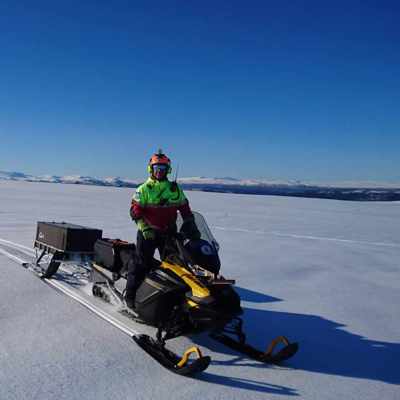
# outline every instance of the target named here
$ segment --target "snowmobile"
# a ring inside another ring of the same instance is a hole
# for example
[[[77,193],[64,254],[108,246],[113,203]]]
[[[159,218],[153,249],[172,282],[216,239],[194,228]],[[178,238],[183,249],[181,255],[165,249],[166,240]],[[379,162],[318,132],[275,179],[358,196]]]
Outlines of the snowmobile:
[[[271,342],[266,351],[260,351],[247,343],[241,318],[242,310],[239,296],[234,289],[234,280],[225,279],[220,273],[219,246],[202,215],[194,212],[196,224],[202,236],[197,240],[189,240],[185,233],[183,220],[178,219],[177,229],[167,235],[165,248],[159,260],[154,259],[154,264],[137,291],[134,312],[123,303],[127,277],[127,264],[137,257],[135,245],[117,240],[108,240],[102,237],[101,230],[64,222],[38,222],[33,250],[22,245],[5,240],[0,240],[0,253],[12,259],[56,290],[71,298],[129,336],[143,349],[162,365],[174,373],[191,376],[206,369],[211,361],[209,356],[203,356],[198,346],[191,347],[181,356],[168,349],[166,343],[169,339],[193,333],[208,332],[210,337],[244,355],[264,363],[278,363],[293,356],[298,351],[298,344],[289,342],[284,336],[279,336]],[[126,317],[156,327],[155,337],[134,330]],[[101,307],[103,300],[121,307]],[[96,300],[89,294],[88,289],[96,296]],[[198,357],[193,360],[189,359],[192,354]]]
[[[178,218],[176,231],[167,233],[165,249],[160,256],[160,260],[154,259],[153,266],[137,290],[134,311],[124,306],[124,298],[127,276],[128,263],[135,261],[135,245],[117,240],[112,241],[108,249],[98,247],[100,241],[96,242],[94,260],[90,262],[91,270],[90,277],[93,295],[109,302],[119,304],[124,314],[138,322],[157,327],[155,338],[145,335],[138,335],[133,338],[138,345],[164,366],[178,374],[189,375],[207,369],[211,358],[203,355],[198,347],[191,347],[181,358],[166,347],[167,340],[184,335],[203,332],[208,332],[212,338],[235,350],[261,362],[270,363],[278,363],[289,358],[295,354],[298,348],[297,343],[291,343],[283,336],[276,338],[264,353],[247,344],[241,317],[242,311],[239,296],[233,287],[235,281],[223,277],[220,273],[219,245],[212,234],[204,218],[200,213],[194,212],[195,221],[202,237],[197,240],[189,240],[183,233],[183,221]],[[197,355],[197,359],[191,362],[188,357],[192,354]],[[282,347],[280,351],[274,352],[278,344]]]

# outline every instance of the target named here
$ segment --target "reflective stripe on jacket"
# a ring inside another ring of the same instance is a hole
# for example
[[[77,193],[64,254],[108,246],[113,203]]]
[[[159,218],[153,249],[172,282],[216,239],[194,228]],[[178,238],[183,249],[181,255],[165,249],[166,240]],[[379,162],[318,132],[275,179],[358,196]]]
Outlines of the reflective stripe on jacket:
[[[158,230],[165,231],[176,222],[177,214],[178,210],[184,219],[191,215],[189,204],[181,188],[175,182],[171,182],[167,180],[158,181],[150,177],[147,181],[138,187],[135,194],[132,199],[130,213],[132,218],[137,221],[141,219],[150,227]],[[140,224],[139,229],[143,229],[143,224]]]

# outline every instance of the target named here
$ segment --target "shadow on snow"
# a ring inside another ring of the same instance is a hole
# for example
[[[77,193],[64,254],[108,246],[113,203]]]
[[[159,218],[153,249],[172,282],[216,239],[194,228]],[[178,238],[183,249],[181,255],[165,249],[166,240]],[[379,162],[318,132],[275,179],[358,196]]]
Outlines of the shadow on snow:
[[[370,380],[375,380],[393,384],[400,384],[400,374],[397,367],[397,361],[400,357],[400,344],[373,340],[345,331],[345,325],[318,316],[252,309],[246,308],[243,315],[245,332],[249,343],[260,349],[265,349],[270,340],[279,335],[286,335],[290,341],[299,341],[299,351],[293,358],[285,362],[282,366],[318,373]],[[260,363],[240,355],[205,335],[193,336],[193,340],[215,352],[233,355],[232,359],[225,361],[213,361],[214,364],[224,364],[253,366],[259,368],[275,368],[277,367]]]
[[[275,337],[279,335],[287,336],[289,340],[299,342],[299,351],[294,357],[278,367],[264,364],[245,357],[209,338],[207,334],[195,335],[191,336],[192,341],[217,353],[223,353],[231,355],[231,359],[224,361],[212,360],[213,365],[249,366],[257,368],[279,368],[283,366],[312,372],[378,381],[394,384],[400,384],[400,374],[397,367],[397,361],[400,357],[400,343],[395,343],[376,341],[345,331],[345,325],[314,315],[299,314],[244,308],[243,320],[248,343],[260,349],[266,349],[267,344]],[[266,383],[213,375],[204,372],[202,379],[215,383],[271,393],[277,393],[289,395],[297,395],[292,389],[270,385]],[[282,301],[281,299],[240,287],[235,287],[242,300],[255,303],[264,303]],[[73,286],[79,284],[75,277],[63,278]]]
[[[294,396],[298,396],[298,393],[293,389],[278,385],[261,382],[259,382],[252,380],[240,378],[236,378],[216,375],[217,374],[211,374],[207,372],[204,372],[196,378],[197,381],[200,380],[216,384],[248,390],[266,393],[279,395]]]
[[[261,303],[278,302],[283,300],[272,296],[271,296],[245,288],[234,286],[235,290],[239,295],[242,301],[246,301],[256,303]]]

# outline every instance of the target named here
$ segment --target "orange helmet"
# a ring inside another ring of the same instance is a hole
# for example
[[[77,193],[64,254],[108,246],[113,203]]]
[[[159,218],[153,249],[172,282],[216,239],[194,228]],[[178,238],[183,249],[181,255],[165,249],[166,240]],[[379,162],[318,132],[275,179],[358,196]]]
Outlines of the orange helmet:
[[[153,154],[149,161],[148,166],[148,171],[151,175],[153,165],[158,164],[162,164],[167,166],[168,167],[167,172],[167,174],[171,172],[172,168],[171,167],[171,160],[164,154],[163,154],[161,148],[157,153]]]

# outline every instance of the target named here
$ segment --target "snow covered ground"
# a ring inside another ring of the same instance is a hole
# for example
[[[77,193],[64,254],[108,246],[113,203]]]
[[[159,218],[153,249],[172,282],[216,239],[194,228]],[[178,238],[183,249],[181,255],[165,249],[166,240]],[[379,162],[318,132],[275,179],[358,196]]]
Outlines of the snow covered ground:
[[[192,207],[205,215],[220,245],[224,276],[237,279],[237,288],[242,296],[249,341],[261,347],[274,336],[283,334],[300,343],[299,353],[283,367],[265,366],[235,354],[203,336],[177,339],[173,345],[183,350],[193,339],[213,360],[208,370],[196,379],[183,378],[166,371],[135,345],[128,337],[72,300],[60,294],[0,254],[0,399],[162,399],[289,398],[320,399],[400,399],[400,371],[398,367],[400,356],[400,203],[365,203],[296,198],[187,192]],[[0,185],[0,238],[32,246],[37,220],[62,220],[103,229],[105,236],[133,240],[137,231],[127,215],[133,189],[2,181]]]

